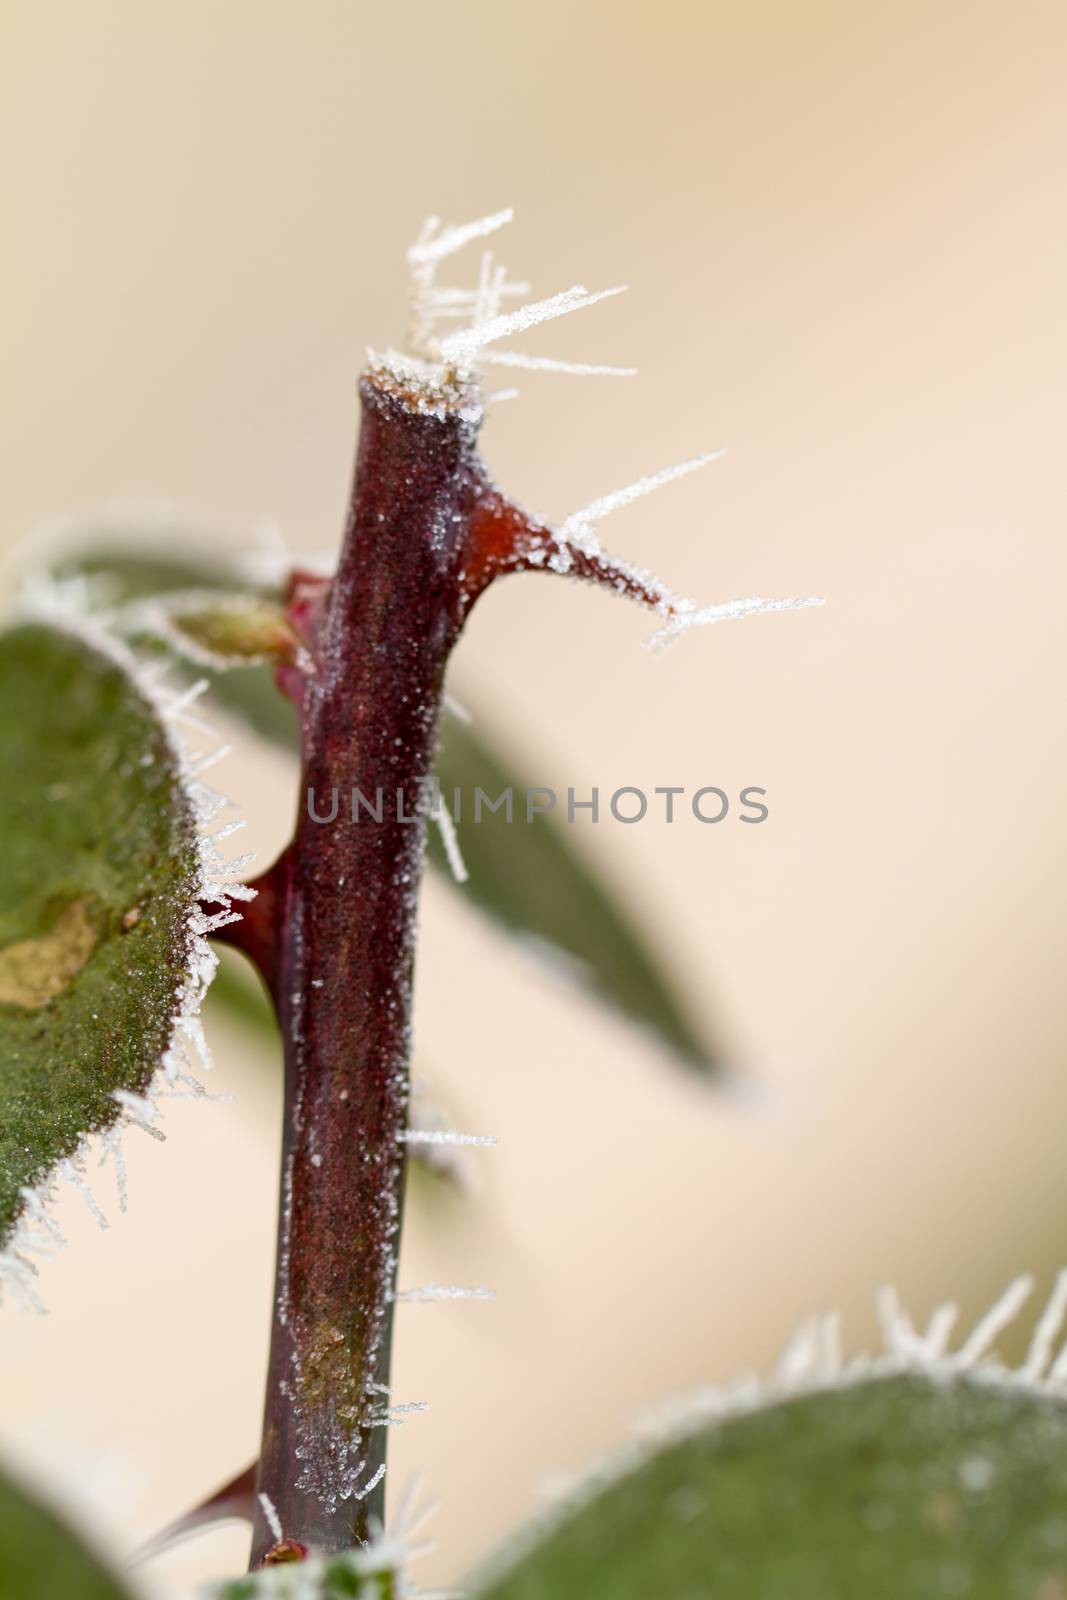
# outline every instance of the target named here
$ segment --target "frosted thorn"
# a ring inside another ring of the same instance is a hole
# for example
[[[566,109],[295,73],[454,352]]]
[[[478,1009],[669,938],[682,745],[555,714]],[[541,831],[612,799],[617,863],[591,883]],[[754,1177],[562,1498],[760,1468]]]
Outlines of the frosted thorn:
[[[1049,1362],[1067,1310],[1067,1269],[1061,1269],[1057,1276],[1052,1292],[1038,1321],[1021,1371],[1025,1378],[1036,1381],[1043,1377]]]
[[[998,1336],[1013,1320],[1034,1288],[1034,1278],[1027,1273],[1015,1279],[993,1305],[980,1319],[955,1358],[957,1364],[964,1368],[975,1365],[987,1354]]]

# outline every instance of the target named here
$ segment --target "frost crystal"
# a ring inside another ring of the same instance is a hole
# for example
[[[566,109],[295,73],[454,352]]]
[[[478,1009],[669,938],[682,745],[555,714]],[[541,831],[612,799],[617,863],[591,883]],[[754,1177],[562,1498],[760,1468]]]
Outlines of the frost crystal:
[[[390,350],[381,360],[390,372],[402,372],[408,382],[419,381],[440,388],[447,386],[453,373],[470,374],[475,366],[486,363],[537,370],[628,376],[631,369],[572,363],[511,351],[492,351],[486,347],[504,338],[621,292],[619,287],[591,293],[581,284],[512,311],[501,311],[502,301],[529,293],[529,285],[509,281],[505,269],[494,264],[492,253],[483,253],[477,285],[469,289],[435,284],[438,265],[473,241],[493,233],[513,219],[510,208],[467,224],[443,227],[437,217],[430,217],[407,254],[411,278],[411,311],[406,358]],[[467,320],[468,326],[440,337],[436,329],[439,321]]]
[[[442,797],[438,794],[434,815],[441,837],[449,867],[455,881],[461,884],[468,881],[469,873],[464,862],[453,818],[449,809]]]
[[[495,1291],[489,1288],[431,1284],[396,1292],[395,1299],[399,1302],[431,1302],[449,1300],[472,1300],[489,1301],[495,1299]]]
[[[282,1526],[275,1505],[268,1494],[261,1492],[257,1497],[267,1524],[275,1540],[280,1542],[283,1538]]]
[[[400,1140],[410,1145],[443,1145],[495,1147],[496,1136],[467,1134],[445,1129],[424,1129],[410,1128],[399,1135]]]
[[[586,529],[612,512],[625,506],[667,484],[685,476],[726,455],[725,449],[718,449],[646,476],[621,489],[600,497],[581,510],[568,516],[559,530],[561,537],[573,537],[578,532]]]
[[[633,369],[565,361],[494,346],[511,336],[621,293],[620,286],[591,293],[581,284],[510,310],[501,309],[504,298],[526,292],[526,285],[511,283],[488,251],[483,255],[477,284],[468,289],[435,284],[437,267],[467,244],[498,230],[511,219],[511,211],[502,211],[475,222],[443,228],[438,218],[430,218],[409,253],[412,309],[407,353],[371,354],[373,378],[420,413],[444,416],[449,409],[476,421],[481,415],[479,372],[485,365],[584,374],[629,375]],[[532,534],[523,553],[525,564],[567,574],[579,568],[581,575],[654,607],[663,624],[647,643],[657,652],[692,628],[755,615],[822,605],[819,597],[775,599],[749,597],[704,607],[675,595],[651,573],[602,553],[594,528],[602,517],[718,458],[719,450],[662,470],[596,499],[555,528]],[[447,820],[438,814],[449,860],[460,882],[466,877]],[[438,325],[464,319],[468,325],[440,334]]]
[[[582,285],[577,285],[541,301],[534,302],[513,312],[495,316],[481,323],[476,321],[470,329],[450,335],[440,342],[440,355],[446,363],[466,364],[473,361],[486,346],[512,334],[592,305],[623,292],[625,285],[591,293]]]

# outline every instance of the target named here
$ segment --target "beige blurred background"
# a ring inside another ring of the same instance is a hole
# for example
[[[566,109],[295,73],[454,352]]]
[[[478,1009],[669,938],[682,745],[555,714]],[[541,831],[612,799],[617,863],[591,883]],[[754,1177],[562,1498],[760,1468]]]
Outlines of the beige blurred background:
[[[431,1403],[393,1436],[393,1492],[416,1472],[442,1503],[421,1582],[449,1581],[665,1393],[766,1365],[802,1313],[840,1305],[852,1348],[873,1338],[872,1291],[892,1279],[919,1315],[946,1293],[974,1312],[1023,1266],[1048,1278],[1067,1253],[1063,944],[1065,374],[1065,10],[1057,3],[476,3],[4,2],[0,8],[0,149],[4,212],[0,538],[10,547],[52,514],[125,494],[248,531],[273,518],[299,551],[330,548],[341,524],[353,448],[356,374],[365,349],[403,334],[403,250],[427,211],[458,221],[513,203],[502,256],[539,291],[628,280],[631,294],[522,341],[529,351],[638,365],[631,382],[532,375],[486,425],[486,457],[511,494],[555,517],[650,469],[725,444],[726,459],[613,520],[605,540],[701,598],[823,592],[827,608],[693,634],[660,660],[643,652],[644,616],[568,584],[515,579],[481,606],[455,662],[454,689],[544,783],[765,785],[768,825],[587,827],[587,846],[624,885],[752,1088],[728,1101],[696,1091],[649,1047],[501,944],[437,882],[425,894],[416,1031],[425,1074],[461,1126],[499,1135],[472,1200],[413,1193],[402,1278],[494,1284],[496,1304],[404,1307],[397,1336],[397,1396]],[[245,1463],[256,1449],[268,1322],[278,1116],[277,1074],[241,1035],[220,1033],[215,1084],[239,1103],[173,1108],[164,1149],[130,1136],[131,1211],[101,1235],[74,1198],[63,1213],[75,1247],[45,1269],[46,1320],[3,1312],[0,1445],[129,1545]],[[264,861],[282,841],[294,794],[285,764],[242,748],[225,773]],[[242,1564],[246,1534],[217,1532],[152,1569],[161,1595]]]

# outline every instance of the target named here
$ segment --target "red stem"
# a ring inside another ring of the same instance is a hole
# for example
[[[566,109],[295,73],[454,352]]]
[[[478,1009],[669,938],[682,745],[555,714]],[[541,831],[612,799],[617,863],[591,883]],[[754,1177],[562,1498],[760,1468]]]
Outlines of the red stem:
[[[362,380],[363,421],[351,507],[339,569],[331,584],[302,580],[291,587],[290,618],[307,651],[281,668],[279,681],[300,709],[303,755],[300,815],[293,844],[259,884],[260,898],[229,936],[259,963],[275,997],[285,1043],[286,1083],[276,1289],[262,1451],[256,1489],[273,1507],[284,1537],[326,1554],[350,1548],[367,1537],[370,1518],[382,1517],[392,1311],[403,1187],[415,922],[426,826],[421,802],[432,770],[446,662],[475,597],[498,575],[525,569],[567,570],[665,610],[664,595],[644,575],[565,543],[500,497],[475,452],[478,404],[470,390],[413,389],[380,368]],[[261,1565],[276,1543],[276,1533],[257,1498],[251,1564]],[[373,802],[382,790],[382,821],[350,820],[352,791]]]
[[[417,398],[367,378],[362,385],[363,423],[352,502],[340,566],[314,630],[301,701],[304,755],[299,822],[282,867],[285,881],[275,993],[286,1047],[285,1115],[276,1297],[258,1492],[269,1497],[285,1535],[324,1553],[347,1549],[367,1537],[369,1517],[382,1517],[384,1483],[367,1492],[385,1458],[392,1306],[403,1186],[415,914],[424,847],[423,782],[431,772],[446,663],[470,602],[461,579],[464,544],[482,481],[474,453],[475,423],[461,403],[421,411]],[[386,796],[382,822],[350,821],[351,790]],[[251,1558],[257,1566],[275,1541],[258,1505]],[[339,813],[332,823],[312,821],[307,796],[325,816],[336,789]]]

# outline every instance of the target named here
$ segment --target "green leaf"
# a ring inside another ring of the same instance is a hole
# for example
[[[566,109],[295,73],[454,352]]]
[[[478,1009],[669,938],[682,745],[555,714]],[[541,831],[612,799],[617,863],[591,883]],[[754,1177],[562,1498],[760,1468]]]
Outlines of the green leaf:
[[[301,1561],[287,1560],[224,1584],[213,1592],[214,1600],[397,1600],[399,1593],[394,1566],[371,1548],[348,1552],[328,1558],[311,1558]]]
[[[540,1536],[511,1567],[473,1592],[481,1600],[766,1600],[922,1600],[954,1595],[973,1600],[1057,1600],[1067,1592],[1067,1403],[1062,1396],[1025,1386],[1010,1373],[993,1382],[982,1372],[884,1375],[796,1398],[712,1424],[643,1461]]]
[[[447,714],[437,772],[446,800],[458,787],[470,809],[478,787],[493,800],[509,786],[517,799],[513,823],[484,807],[477,825],[467,816],[456,825],[461,848],[470,876],[460,893],[539,954],[562,953],[568,971],[613,1009],[647,1030],[687,1066],[706,1076],[721,1068],[720,1054],[693,1022],[682,998],[623,900],[571,842],[564,826],[543,815],[525,821],[526,780],[503,760],[493,746],[456,717]],[[234,569],[197,559],[184,561],[107,548],[71,558],[57,569],[60,576],[87,575],[106,581],[105,594],[113,604],[177,590],[233,588]],[[212,693],[222,708],[248,723],[259,735],[292,751],[298,747],[294,707],[275,689],[269,665],[212,674]],[[437,829],[430,829],[430,862],[453,881]]]
[[[219,966],[205,1001],[204,1014],[208,1019],[216,1012],[241,1025],[262,1042],[279,1046],[280,1037],[272,1001],[257,973],[245,957],[223,946],[219,951]]]
[[[102,1566],[94,1554],[51,1511],[10,1480],[6,1474],[0,1473],[0,1600],[129,1600],[129,1590]]]
[[[0,744],[6,777],[0,789],[0,1125],[0,1242],[22,1249],[40,1218],[40,1201],[58,1172],[77,1173],[62,1164],[79,1155],[85,1135],[117,1129],[126,1117],[120,1095],[144,1096],[171,1042],[175,1021],[199,996],[191,962],[203,951],[189,922],[198,900],[200,867],[196,817],[161,717],[122,665],[61,628],[29,622],[0,635]]]
[[[231,591],[237,588],[260,594],[268,593],[262,586],[247,583],[232,564],[209,554],[172,556],[163,553],[170,542],[183,549],[190,543],[184,530],[175,527],[172,534],[146,536],[144,544],[131,545],[121,540],[110,542],[105,531],[99,530],[99,544],[73,548],[59,556],[52,564],[52,575],[61,582],[89,583],[88,604],[107,608],[182,591]]]

